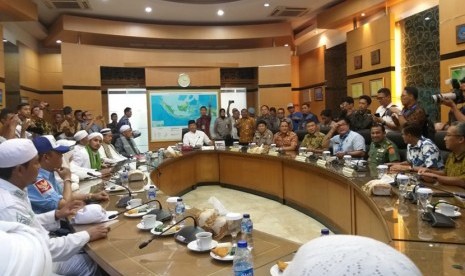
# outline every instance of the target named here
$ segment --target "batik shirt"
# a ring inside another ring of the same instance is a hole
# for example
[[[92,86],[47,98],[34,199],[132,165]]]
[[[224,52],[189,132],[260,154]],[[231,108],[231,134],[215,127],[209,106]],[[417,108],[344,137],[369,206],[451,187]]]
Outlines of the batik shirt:
[[[298,143],[298,139],[297,134],[291,131],[289,131],[286,133],[279,132],[274,135],[274,143],[275,143],[277,147],[285,147],[294,146],[294,150]]]
[[[325,136],[324,134],[320,132],[317,132],[313,134],[308,133],[305,136],[301,144],[300,145],[301,147],[305,147],[309,149],[322,149],[322,144]]]
[[[239,138],[239,142],[244,143],[250,143],[253,139],[253,138],[255,131],[255,121],[253,118],[247,117],[249,118],[243,118],[239,119],[238,124]]]
[[[273,133],[268,129],[267,128],[263,134],[261,133],[257,130],[252,141],[254,144],[255,142],[257,146],[266,145],[271,145],[273,141]]]
[[[463,180],[465,180],[465,153],[459,154],[461,155],[456,155],[455,153],[451,152],[448,157],[445,166],[445,172],[447,176],[452,177],[458,177],[462,179]]]
[[[412,145],[408,144],[407,147],[407,161],[414,166],[417,166],[431,168],[439,168],[439,169],[444,167],[442,159],[440,154],[440,150],[438,148],[431,140],[426,138],[422,136],[418,141],[416,145]]]

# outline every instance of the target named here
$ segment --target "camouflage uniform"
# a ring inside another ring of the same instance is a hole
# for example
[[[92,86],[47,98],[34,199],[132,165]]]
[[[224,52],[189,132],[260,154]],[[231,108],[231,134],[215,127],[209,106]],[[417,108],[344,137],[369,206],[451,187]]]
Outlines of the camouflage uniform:
[[[393,142],[386,138],[379,143],[372,142],[369,149],[368,157],[368,162],[378,165],[390,162],[400,161],[399,152],[397,146]]]

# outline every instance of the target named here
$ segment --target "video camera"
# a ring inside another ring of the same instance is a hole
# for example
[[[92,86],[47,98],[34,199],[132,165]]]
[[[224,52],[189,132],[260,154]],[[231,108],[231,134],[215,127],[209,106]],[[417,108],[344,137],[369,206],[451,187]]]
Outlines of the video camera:
[[[447,81],[446,79],[446,84],[451,84],[453,89],[452,92],[447,93],[443,93],[432,95],[432,98],[435,103],[440,103],[445,99],[449,99],[455,102],[456,104],[465,102],[465,98],[463,94],[463,92],[460,88],[460,82],[456,79],[448,79]],[[461,81],[465,82],[465,78],[461,80]]]

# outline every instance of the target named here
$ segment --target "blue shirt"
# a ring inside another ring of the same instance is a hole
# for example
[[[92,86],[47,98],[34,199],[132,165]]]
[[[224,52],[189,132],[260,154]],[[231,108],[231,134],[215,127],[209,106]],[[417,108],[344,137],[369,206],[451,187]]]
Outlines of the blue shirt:
[[[302,114],[302,118],[299,121],[298,126],[298,130],[306,130],[306,124],[311,121],[315,122],[318,126],[319,122],[319,121],[316,115],[312,113],[307,113],[309,114]]]
[[[48,212],[57,209],[59,203],[62,198],[62,189],[55,179],[54,172],[50,172],[40,167],[37,178],[35,183],[27,186],[28,196],[30,200],[33,211],[38,214]]]
[[[331,138],[330,141],[330,145],[333,149],[333,154],[336,154],[338,152],[342,152],[359,151],[357,150],[365,151],[365,141],[363,137],[359,133],[352,131],[349,130],[349,132],[342,136],[341,135],[337,135]]]
[[[412,145],[408,144],[407,147],[407,161],[414,166],[418,166],[430,168],[438,168],[440,169],[444,167],[444,165],[440,154],[440,150],[438,148],[431,140],[426,138],[422,136],[418,141],[416,145]]]
[[[298,130],[299,122],[300,121],[302,117],[302,113],[300,112],[295,112],[287,116],[287,118],[291,119],[293,124],[293,131],[294,131]]]

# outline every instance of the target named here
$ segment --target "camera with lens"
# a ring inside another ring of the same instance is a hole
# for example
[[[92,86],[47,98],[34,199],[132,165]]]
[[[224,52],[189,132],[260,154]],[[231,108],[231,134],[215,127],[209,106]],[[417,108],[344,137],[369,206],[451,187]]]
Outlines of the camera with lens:
[[[465,98],[463,94],[463,92],[460,88],[460,82],[456,79],[450,79],[446,80],[446,84],[448,84],[452,85],[453,90],[451,92],[432,95],[432,98],[435,103],[440,103],[445,99],[449,99],[455,102],[456,104],[465,102]],[[461,81],[465,82],[465,78],[461,80]]]

